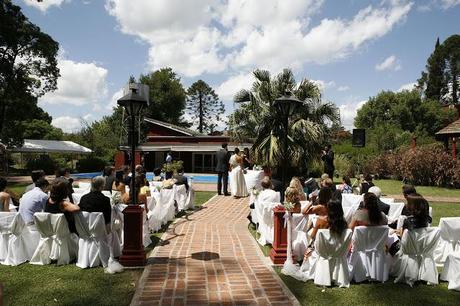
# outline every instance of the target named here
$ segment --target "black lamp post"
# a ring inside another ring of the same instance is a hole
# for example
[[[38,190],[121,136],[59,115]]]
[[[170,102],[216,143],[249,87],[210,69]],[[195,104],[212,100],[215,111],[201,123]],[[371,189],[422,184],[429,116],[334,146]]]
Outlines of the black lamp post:
[[[304,103],[293,96],[291,94],[287,93],[274,101],[274,106],[281,115],[283,119],[283,130],[284,134],[283,145],[283,149],[282,153],[284,158],[282,170],[282,179],[283,187],[281,195],[282,201],[284,201],[284,194],[286,186],[286,182],[287,168],[289,164],[288,147],[288,138],[289,118],[293,115],[297,108]]]
[[[147,100],[138,93],[138,89],[136,84],[129,84],[129,93],[124,96],[117,101],[118,105],[123,106],[129,118],[129,129],[131,152],[131,170],[132,176],[130,182],[130,195],[131,203],[123,210],[124,218],[124,242],[122,254],[120,258],[120,263],[125,266],[141,266],[145,265],[146,258],[143,243],[143,208],[138,205],[137,200],[137,196],[138,192],[135,185],[135,151],[137,144],[137,138],[135,126],[135,117],[139,115],[143,107],[147,106]]]

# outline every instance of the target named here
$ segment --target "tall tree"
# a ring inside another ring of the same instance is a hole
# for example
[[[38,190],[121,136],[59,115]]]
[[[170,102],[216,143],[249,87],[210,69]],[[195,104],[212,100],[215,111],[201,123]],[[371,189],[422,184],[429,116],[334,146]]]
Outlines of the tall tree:
[[[37,106],[37,97],[56,89],[59,72],[57,65],[57,56],[59,45],[48,35],[42,32],[39,27],[30,22],[22,13],[20,7],[13,4],[8,0],[0,0],[0,131],[0,138],[7,144],[21,144],[24,136],[18,132],[22,121],[34,119],[44,120],[50,122],[52,118]]]
[[[217,124],[215,124],[221,120],[221,115],[226,111],[223,103],[215,92],[207,83],[202,80],[198,80],[189,87],[187,91],[187,109],[193,121],[197,121],[197,128],[200,133],[206,132],[210,133],[216,130]]]
[[[418,81],[418,87],[424,91],[425,97],[442,103],[443,104],[455,104],[459,103],[460,89],[460,35],[452,35],[441,44],[440,44],[438,39],[436,43],[435,49],[427,60],[426,71],[422,72],[422,76]]]
[[[150,90],[150,99],[148,108],[145,110],[144,115],[151,118],[182,126],[186,125],[182,118],[186,103],[186,95],[185,90],[182,85],[180,79],[171,68],[163,68],[147,75],[142,75],[138,78],[140,83],[148,85]]]
[[[304,166],[313,160],[318,155],[328,135],[328,122],[339,123],[339,116],[337,108],[333,103],[322,101],[319,88],[311,81],[304,79],[299,83],[297,83],[291,70],[285,69],[273,79],[268,71],[262,70],[254,70],[254,76],[256,80],[253,84],[251,90],[243,89],[235,95],[234,101],[238,103],[246,102],[230,116],[230,129],[233,137],[241,141],[251,138],[255,140],[253,147],[255,161],[273,166],[278,168],[290,165],[282,165],[286,153],[292,166]],[[274,100],[290,91],[295,97],[303,102],[289,119],[287,131],[283,130],[283,117],[277,111],[274,105]],[[284,152],[282,145],[286,133],[288,137],[288,152]]]

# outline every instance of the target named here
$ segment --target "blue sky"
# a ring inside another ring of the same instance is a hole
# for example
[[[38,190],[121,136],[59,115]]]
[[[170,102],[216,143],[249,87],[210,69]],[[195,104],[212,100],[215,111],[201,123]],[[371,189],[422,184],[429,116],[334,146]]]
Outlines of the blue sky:
[[[47,94],[39,100],[40,105],[53,116],[53,124],[67,131],[76,131],[81,125],[81,119],[92,121],[111,113],[111,109],[130,75],[138,76],[162,67],[172,67],[180,76],[185,88],[200,78],[210,84],[225,102],[228,114],[233,110],[232,95],[242,88],[249,88],[252,83],[251,71],[257,68],[269,69],[274,75],[285,67],[293,69],[298,80],[304,77],[317,81],[323,91],[323,97],[335,103],[340,107],[343,124],[351,129],[356,111],[367,99],[382,90],[397,90],[410,87],[419,77],[437,37],[443,40],[453,34],[460,34],[460,0],[425,0],[417,1],[395,0],[366,1],[352,0],[219,0],[44,0],[40,4],[33,0],[14,0],[30,20],[60,43],[59,65],[62,75],[56,92]]]

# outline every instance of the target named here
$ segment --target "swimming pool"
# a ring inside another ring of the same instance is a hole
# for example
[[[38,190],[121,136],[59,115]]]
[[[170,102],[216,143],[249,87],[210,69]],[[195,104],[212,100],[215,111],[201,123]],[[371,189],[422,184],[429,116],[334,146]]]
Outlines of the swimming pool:
[[[211,174],[184,174],[187,176],[192,179],[193,182],[200,183],[216,183],[217,181],[217,175]],[[72,174],[71,176],[78,179],[90,179],[96,176],[101,175],[102,175],[102,172],[94,172],[90,173],[80,173]],[[147,172],[146,178],[150,181],[153,177],[153,172]]]

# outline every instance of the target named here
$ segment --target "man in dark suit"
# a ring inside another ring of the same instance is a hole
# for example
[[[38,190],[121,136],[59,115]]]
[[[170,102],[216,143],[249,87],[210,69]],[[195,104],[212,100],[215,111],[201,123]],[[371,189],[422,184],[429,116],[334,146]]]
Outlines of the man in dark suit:
[[[327,173],[329,176],[329,178],[333,179],[334,169],[335,171],[334,162],[334,153],[331,148],[331,146],[329,143],[322,152],[321,160],[322,159],[324,163],[324,173]]]
[[[228,182],[229,158],[229,154],[227,148],[228,144],[224,143],[219,151],[216,152],[217,165],[216,166],[216,172],[218,173],[217,192],[220,196],[222,193],[222,184],[223,186],[223,194],[226,196],[230,195],[228,192]]]
[[[102,212],[104,217],[105,222],[106,226],[111,224],[111,210],[110,199],[102,193],[105,183],[105,178],[101,176],[96,176],[98,177],[93,178],[91,184],[91,192],[82,196],[79,205],[81,211],[94,212]]]
[[[377,202],[380,211],[387,215],[389,214],[390,205],[385,203],[384,202],[380,200],[381,193],[381,189],[379,187],[375,186],[369,188],[369,191],[367,191],[376,195],[378,199],[378,204]]]
[[[188,180],[187,176],[184,175],[184,170],[182,167],[177,170],[177,174],[173,177],[175,181],[175,185],[185,185],[187,192],[189,189]]]

